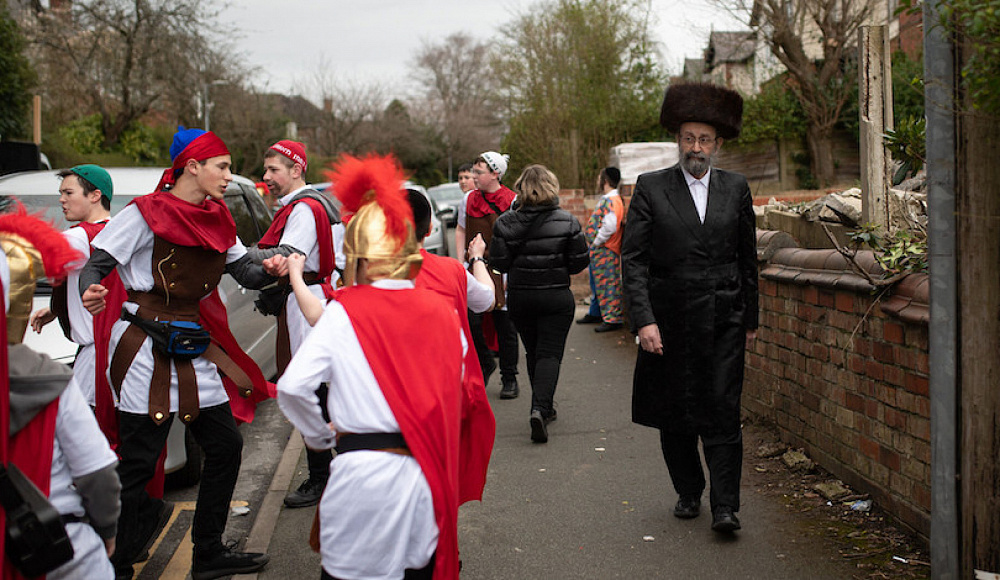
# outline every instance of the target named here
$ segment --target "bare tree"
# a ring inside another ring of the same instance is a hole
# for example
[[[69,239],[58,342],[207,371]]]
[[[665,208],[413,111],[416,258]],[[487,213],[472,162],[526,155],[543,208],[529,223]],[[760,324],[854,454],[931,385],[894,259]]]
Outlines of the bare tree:
[[[498,109],[492,102],[495,91],[490,70],[490,52],[488,43],[475,41],[466,33],[454,33],[436,45],[425,41],[414,60],[413,78],[419,85],[424,100],[410,109],[412,114],[423,118],[425,122],[435,128],[445,148],[447,176],[451,180],[455,164],[472,161],[479,153],[499,146],[501,126]]]
[[[851,66],[857,44],[858,29],[869,16],[872,4],[866,0],[734,0],[720,0],[722,5],[735,9],[787,70],[791,80],[790,84],[807,117],[807,143],[811,158],[811,170],[821,185],[828,185],[835,180],[832,135],[846,105],[857,90],[856,78]]]
[[[227,77],[228,64],[205,33],[218,28],[215,21],[217,11],[201,0],[79,0],[64,7],[37,11],[27,16],[25,27],[36,51],[49,101],[57,101],[57,107],[69,115],[97,111],[100,115],[105,148],[115,145],[128,127],[155,108],[173,111],[181,118],[190,111],[204,82]]]

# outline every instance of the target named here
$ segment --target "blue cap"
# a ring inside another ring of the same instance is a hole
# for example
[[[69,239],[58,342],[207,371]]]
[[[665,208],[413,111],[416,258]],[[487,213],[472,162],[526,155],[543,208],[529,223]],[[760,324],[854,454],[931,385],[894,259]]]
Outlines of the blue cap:
[[[178,126],[178,130],[175,134],[169,151],[172,162],[176,159],[178,155],[186,149],[188,145],[207,131],[199,128],[186,129],[182,126]]]

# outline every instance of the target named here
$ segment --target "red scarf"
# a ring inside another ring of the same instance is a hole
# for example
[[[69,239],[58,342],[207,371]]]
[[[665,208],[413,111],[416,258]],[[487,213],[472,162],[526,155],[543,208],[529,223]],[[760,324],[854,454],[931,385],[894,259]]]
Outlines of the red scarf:
[[[188,247],[198,247],[224,253],[236,243],[236,225],[224,202],[209,198],[201,204],[193,204],[181,199],[167,191],[157,191],[132,200],[155,235],[171,243]]]
[[[461,481],[467,476],[459,470],[465,399],[463,392],[462,361],[457,355],[461,350],[459,333],[461,326],[452,305],[433,292],[423,289],[389,290],[363,285],[342,289],[337,297],[347,313],[365,356],[415,459],[419,464],[432,493],[435,517],[439,532],[434,575],[435,580],[451,580],[459,578],[457,524],[460,490],[468,488]],[[488,442],[483,442],[479,454],[489,456]],[[435,364],[428,365],[426,355],[435,352]],[[427,320],[434,320],[436,324],[428,325]],[[448,352],[456,356],[440,356]]]
[[[259,248],[270,248],[278,246],[289,216],[294,206],[303,201],[311,209],[315,222],[320,265],[318,274],[320,278],[324,280],[329,277],[335,268],[335,251],[333,245],[333,237],[330,225],[330,221],[325,209],[319,201],[307,197],[296,200],[280,209],[275,215],[270,227],[258,243]]]
[[[477,353],[473,344],[467,313],[468,308],[466,271],[460,262],[454,259],[434,255],[421,248],[423,262],[420,272],[415,280],[416,287],[434,291],[450,301],[458,313],[467,345],[463,391],[464,396],[459,470],[462,475],[459,492],[459,503],[476,500],[481,501],[494,440],[496,426],[495,419],[486,394],[485,383]]]
[[[9,376],[6,316],[6,303],[4,308],[0,308],[0,329],[4,338],[0,343],[0,462],[7,463],[9,455],[8,447],[10,415],[9,408]],[[0,507],[0,528],[5,530],[6,516],[5,511]],[[0,554],[5,554],[5,534],[0,534]],[[0,296],[3,296],[3,283],[0,281]],[[2,577],[6,578],[5,572]]]
[[[483,217],[487,215],[507,211],[511,205],[516,195],[514,191],[501,184],[500,189],[491,193],[485,193],[480,190],[475,190],[469,195],[466,210],[468,217]],[[494,211],[488,202],[493,203],[501,212]]]
[[[200,321],[209,331],[212,339],[250,378],[253,384],[253,393],[248,397],[244,397],[234,383],[226,376],[222,377],[224,386],[229,396],[232,413],[238,423],[252,422],[257,404],[265,399],[276,397],[276,386],[265,378],[257,363],[242,350],[229,328],[227,312],[216,287],[211,294],[201,300],[199,305]]]

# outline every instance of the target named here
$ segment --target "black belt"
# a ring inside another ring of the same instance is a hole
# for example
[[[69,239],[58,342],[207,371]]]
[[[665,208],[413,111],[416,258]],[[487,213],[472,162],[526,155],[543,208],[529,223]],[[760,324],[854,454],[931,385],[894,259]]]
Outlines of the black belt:
[[[407,443],[401,433],[343,433],[338,436],[335,449],[338,454],[361,450],[404,449],[408,449]]]
[[[78,516],[74,514],[60,514],[60,518],[63,524],[78,523],[90,524],[89,517],[85,516]]]

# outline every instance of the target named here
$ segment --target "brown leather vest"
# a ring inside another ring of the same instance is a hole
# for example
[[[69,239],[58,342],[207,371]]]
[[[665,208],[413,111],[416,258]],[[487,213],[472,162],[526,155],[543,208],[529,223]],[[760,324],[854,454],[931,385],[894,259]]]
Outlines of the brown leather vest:
[[[473,240],[477,234],[481,234],[486,245],[484,256],[487,260],[487,265],[489,258],[489,248],[492,238],[494,222],[498,219],[498,214],[491,213],[481,217],[466,216],[466,242]],[[500,308],[505,305],[505,295],[502,275],[491,269],[489,272],[494,284],[495,302],[494,309]],[[472,263],[469,267],[470,273],[472,269]]]

